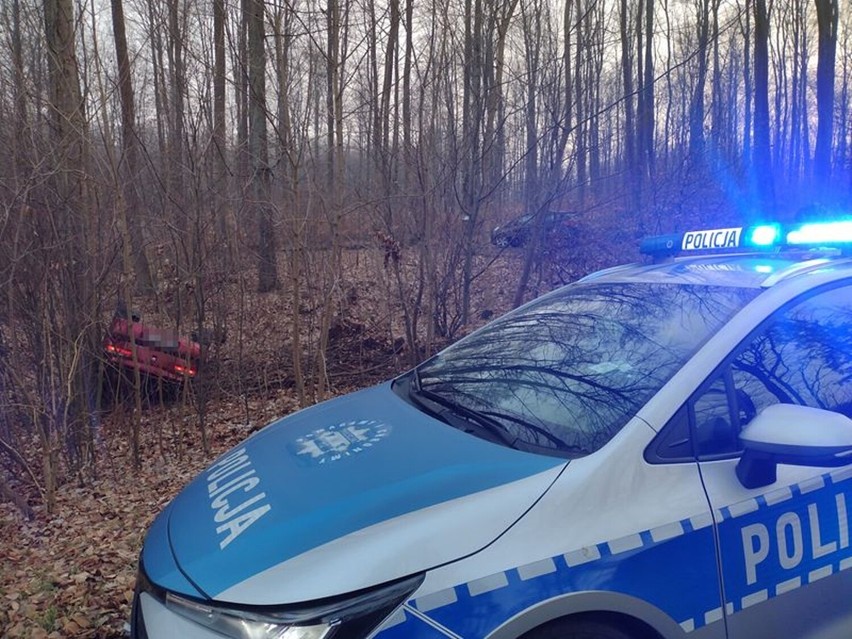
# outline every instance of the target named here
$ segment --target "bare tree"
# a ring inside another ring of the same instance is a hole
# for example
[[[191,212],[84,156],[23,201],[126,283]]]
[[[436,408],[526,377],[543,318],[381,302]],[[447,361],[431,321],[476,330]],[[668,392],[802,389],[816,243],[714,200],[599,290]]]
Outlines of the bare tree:
[[[251,190],[252,204],[257,220],[258,244],[258,291],[262,293],[271,291],[279,286],[277,268],[275,233],[272,216],[271,193],[271,175],[268,152],[266,93],[266,55],[264,3],[260,0],[247,0],[249,91],[249,151],[252,162]]]
[[[126,207],[122,207],[123,223],[127,231],[126,242],[130,245],[128,249],[133,258],[136,287],[139,292],[145,295],[153,293],[154,287],[145,248],[145,243],[139,218],[142,214],[142,206],[137,192],[138,184],[136,177],[140,172],[139,142],[136,127],[135,102],[132,82],[130,61],[128,53],[123,6],[122,0],[111,0],[112,20],[118,71],[119,94],[121,103],[122,143],[125,170],[123,184]]]
[[[834,109],[834,88],[838,22],[838,0],[815,0],[818,21],[819,43],[819,51],[817,71],[817,98],[818,124],[814,157],[814,169],[815,187],[823,193],[829,188],[831,173],[831,147],[833,139]]]
[[[792,183],[798,178],[803,166],[808,164],[808,101],[807,97],[808,89],[807,75],[808,65],[808,48],[807,21],[805,17],[805,1],[797,0],[794,4],[795,14],[793,21],[793,56],[792,66],[790,146],[788,169],[788,178]]]
[[[40,424],[46,504],[50,510],[54,507],[57,481],[57,443],[64,446],[76,464],[83,464],[91,449],[90,415],[95,407],[91,403],[95,381],[96,361],[93,356],[99,336],[91,319],[98,316],[89,269],[95,265],[85,256],[95,256],[96,225],[92,224],[89,189],[87,124],[77,62],[74,6],[72,0],[48,0],[44,5],[44,23],[49,54],[50,84],[50,107],[55,146],[52,161],[55,171],[51,178],[54,201],[47,232],[45,248],[52,252],[43,256],[56,268],[56,274],[43,283],[49,293],[44,305],[33,300],[31,304],[40,316],[41,336],[32,333],[48,366],[40,372],[40,395],[46,406]],[[47,249],[54,242],[60,251]],[[80,247],[86,247],[81,257]],[[61,441],[53,440],[57,433]]]
[[[637,35],[640,45],[637,51],[643,51],[644,44],[644,59],[636,58],[642,66],[639,75],[641,79],[640,94],[640,105],[637,115],[643,167],[646,177],[651,178],[653,174],[655,161],[655,143],[654,139],[655,117],[655,97],[654,93],[655,81],[653,45],[654,35],[654,2],[650,0],[645,0],[639,3],[639,15],[637,19],[637,23],[644,21],[644,43],[642,39],[642,31],[637,28]],[[644,16],[642,11],[644,3]]]
[[[750,167],[752,159],[753,131],[752,126],[753,108],[752,104],[753,100],[752,39],[752,0],[745,0],[744,8],[739,13],[741,17],[741,30],[743,37],[744,47],[743,78],[744,86],[743,111],[742,160],[744,166]]]
[[[689,152],[693,162],[698,163],[703,162],[704,147],[705,143],[704,128],[706,78],[708,61],[707,52],[709,42],[710,20],[710,0],[698,0],[696,20],[698,36],[697,64],[698,64],[697,76],[690,107],[690,123]]]
[[[624,160],[626,167],[625,173],[628,178],[632,200],[631,205],[636,211],[640,206],[640,189],[636,153],[636,130],[634,110],[634,92],[632,51],[629,26],[630,22],[630,13],[627,0],[621,0],[619,28],[621,47],[621,64],[624,100]]]
[[[774,180],[771,160],[770,137],[769,86],[768,82],[769,64],[768,42],[769,30],[769,17],[766,0],[754,0],[754,170],[760,207],[763,212],[772,211],[775,207]]]
[[[228,182],[228,147],[226,105],[226,64],[225,37],[227,16],[224,0],[213,0],[213,46],[214,50],[213,89],[213,143],[211,151],[211,159],[213,166],[213,185],[215,196],[213,203],[213,213],[216,218],[216,228],[220,246],[224,244],[227,248],[226,256],[230,262],[232,248],[227,227],[226,205],[226,189]]]

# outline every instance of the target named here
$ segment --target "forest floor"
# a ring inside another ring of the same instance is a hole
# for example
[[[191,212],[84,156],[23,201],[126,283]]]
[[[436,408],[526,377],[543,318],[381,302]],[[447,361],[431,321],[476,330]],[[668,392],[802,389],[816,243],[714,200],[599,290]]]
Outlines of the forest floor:
[[[242,406],[218,406],[209,455],[197,445],[197,436],[181,417],[181,411],[173,408],[153,408],[144,414],[141,470],[134,472],[122,418],[116,415],[104,419],[97,480],[87,480],[84,486],[73,481],[59,487],[54,515],[47,514],[43,506],[35,506],[35,517],[27,522],[10,504],[0,504],[0,637],[80,637],[116,638],[124,635],[124,623],[128,622],[138,555],[147,528],[164,505],[216,456],[247,435],[248,428],[241,424]],[[161,427],[169,434],[161,444],[153,435]],[[156,421],[159,428],[150,428]]]

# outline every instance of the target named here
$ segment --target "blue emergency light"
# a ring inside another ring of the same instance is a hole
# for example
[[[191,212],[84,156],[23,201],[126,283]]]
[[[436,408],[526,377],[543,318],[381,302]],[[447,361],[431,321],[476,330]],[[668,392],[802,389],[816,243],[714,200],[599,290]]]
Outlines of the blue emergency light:
[[[787,245],[835,245],[852,244],[852,219],[838,221],[803,224],[796,228],[787,233]]]
[[[746,242],[746,246],[765,247],[775,246],[780,240],[782,236],[782,230],[780,224],[766,224],[752,227],[747,230]]]
[[[649,237],[642,240],[640,247],[640,253],[660,258],[697,251],[726,252],[735,252],[792,248],[836,248],[852,250],[852,217],[839,220],[788,225],[777,223],[768,223],[745,227],[736,227],[696,230],[673,234]]]

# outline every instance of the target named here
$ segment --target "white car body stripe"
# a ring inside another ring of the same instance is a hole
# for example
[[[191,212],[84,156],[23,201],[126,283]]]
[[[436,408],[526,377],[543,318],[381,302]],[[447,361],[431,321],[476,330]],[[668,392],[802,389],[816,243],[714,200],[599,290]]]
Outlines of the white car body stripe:
[[[453,632],[416,609],[404,604],[404,609],[409,613],[418,618],[446,636],[452,639],[464,639],[461,636]]]
[[[473,597],[505,588],[509,582],[506,573],[497,573],[468,583],[467,587],[469,594]]]
[[[764,497],[764,499],[769,506],[775,505],[783,502],[792,499],[793,493],[789,487],[783,487],[785,488],[778,489],[768,493]]]
[[[556,565],[552,558],[546,559],[522,566],[517,569],[519,577],[523,582],[546,574],[550,574],[557,571]]]
[[[455,589],[445,589],[434,593],[420,597],[414,600],[414,604],[418,610],[425,612],[455,603],[458,599]]]
[[[784,581],[780,583],[775,586],[775,592],[776,596],[786,593],[801,587],[802,583],[800,576],[795,578]]]

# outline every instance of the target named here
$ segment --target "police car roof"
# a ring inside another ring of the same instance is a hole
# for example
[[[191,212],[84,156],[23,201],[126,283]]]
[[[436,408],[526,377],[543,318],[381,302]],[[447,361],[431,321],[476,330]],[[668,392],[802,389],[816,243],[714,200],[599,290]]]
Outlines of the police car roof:
[[[839,257],[823,253],[800,252],[796,254],[739,254],[694,256],[674,258],[661,262],[649,264],[629,264],[608,269],[591,274],[580,281],[586,282],[629,282],[687,284],[749,288],[765,288],[792,277],[828,266],[852,271],[852,259]]]

